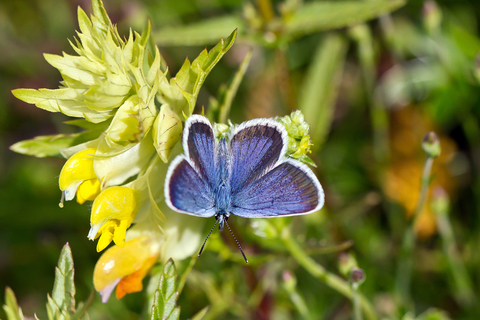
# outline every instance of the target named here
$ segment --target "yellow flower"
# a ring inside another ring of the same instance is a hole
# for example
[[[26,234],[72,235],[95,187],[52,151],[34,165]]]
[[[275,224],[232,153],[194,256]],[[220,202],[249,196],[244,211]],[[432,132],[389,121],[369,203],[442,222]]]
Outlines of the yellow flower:
[[[116,287],[116,297],[119,299],[128,293],[138,292],[142,290],[142,280],[157,260],[159,253],[159,248],[158,241],[151,235],[143,235],[127,241],[123,247],[115,246],[107,250],[99,259],[95,267],[93,279],[95,289],[101,294],[103,303],[107,302],[111,293]]]
[[[81,205],[86,200],[93,200],[100,190],[99,189],[100,184],[95,173],[93,165],[94,157],[96,149],[92,148],[88,148],[75,154],[67,160],[61,171],[59,179],[59,186],[63,193],[65,200],[69,201],[73,199],[76,193],[81,192],[81,196],[76,198]],[[63,206],[63,200],[60,205]]]
[[[87,180],[81,183],[78,188],[77,191],[77,202],[82,205],[85,201],[90,200],[88,201],[93,201],[100,192],[101,190],[101,185],[100,181],[96,178],[88,180]]]
[[[131,188],[123,186],[114,186],[104,190],[96,197],[92,207],[91,216],[91,228],[88,234],[88,239],[93,240],[100,236],[97,246],[97,251],[101,251],[109,245],[112,240],[118,245],[122,247],[125,242],[125,234],[127,229],[131,224],[135,217],[137,212],[137,191]]]

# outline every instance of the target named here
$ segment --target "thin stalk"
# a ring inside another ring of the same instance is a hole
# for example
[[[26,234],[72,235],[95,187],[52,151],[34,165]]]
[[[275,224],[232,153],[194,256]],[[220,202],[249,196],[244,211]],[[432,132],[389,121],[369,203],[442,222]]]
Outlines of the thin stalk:
[[[249,50],[245,56],[236,73],[235,74],[233,79],[229,87],[225,93],[225,97],[223,102],[219,109],[219,123],[227,123],[228,118],[233,100],[235,97],[241,82],[249,65],[252,55],[252,50]]]
[[[363,320],[363,317],[361,304],[360,297],[358,290],[358,284],[352,283],[351,287],[353,292],[353,301],[354,315],[354,319],[357,320]]]
[[[424,165],[421,183],[421,187],[419,199],[413,215],[412,221],[405,232],[402,244],[401,253],[397,271],[395,290],[397,300],[412,308],[413,304],[411,297],[410,288],[413,265],[413,252],[415,247],[416,237],[414,230],[415,224],[424,206],[430,181],[432,165],[435,158],[428,155]]]
[[[452,226],[449,217],[449,210],[448,197],[446,193],[443,193],[443,198],[438,198],[432,202],[432,208],[435,214],[440,237],[442,238],[442,245],[444,253],[446,257],[453,277],[454,287],[454,295],[457,302],[465,308],[469,308],[473,306],[475,295],[472,287],[472,283],[465,265],[458,251]]]
[[[309,311],[307,305],[302,297],[298,292],[297,290],[293,290],[292,292],[289,292],[289,297],[293,304],[296,309],[302,317],[302,318],[307,320],[311,319]]]
[[[188,276],[192,270],[198,258],[198,254],[194,254],[191,259],[186,269],[181,276],[179,280],[178,288],[177,289],[178,295],[180,295],[184,287]]]
[[[293,238],[287,228],[285,228],[282,233],[282,240],[287,249],[296,261],[301,265],[312,275],[323,282],[331,288],[337,291],[352,301],[354,294],[348,282],[335,274],[329,272],[322,266],[309,257],[305,252]],[[367,299],[363,295],[359,294],[360,305],[365,315],[368,320],[374,320],[378,319],[373,307]]]

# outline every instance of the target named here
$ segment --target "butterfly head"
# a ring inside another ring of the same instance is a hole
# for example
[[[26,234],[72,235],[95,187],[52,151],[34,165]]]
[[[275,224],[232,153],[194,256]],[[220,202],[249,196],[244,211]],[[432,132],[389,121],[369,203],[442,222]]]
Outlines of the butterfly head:
[[[224,226],[224,225],[228,219],[229,215],[228,213],[224,211],[219,211],[215,216],[215,217],[217,221],[219,226],[219,230],[222,231]]]

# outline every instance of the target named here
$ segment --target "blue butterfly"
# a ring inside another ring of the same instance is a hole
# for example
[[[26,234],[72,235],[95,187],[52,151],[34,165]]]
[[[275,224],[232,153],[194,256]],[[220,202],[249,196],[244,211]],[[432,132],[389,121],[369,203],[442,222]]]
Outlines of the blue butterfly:
[[[324,192],[316,176],[307,166],[298,161],[285,157],[288,143],[288,135],[283,125],[271,119],[257,119],[245,122],[233,129],[228,139],[222,138],[217,142],[211,125],[207,118],[200,115],[193,115],[186,120],[182,142],[185,155],[178,155],[171,163],[167,172],[164,191],[167,205],[174,211],[199,217],[210,217],[215,216],[216,220],[199,253],[200,255],[209,236],[217,223],[221,232],[225,223],[231,232],[227,221],[231,214],[247,218],[275,217],[307,214],[318,210],[324,205]],[[247,263],[248,262],[238,242],[232,234]]]

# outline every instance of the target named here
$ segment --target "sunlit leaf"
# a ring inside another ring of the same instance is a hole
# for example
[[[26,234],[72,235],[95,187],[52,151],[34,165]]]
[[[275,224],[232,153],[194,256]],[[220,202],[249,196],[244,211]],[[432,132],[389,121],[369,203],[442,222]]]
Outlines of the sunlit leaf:
[[[18,306],[16,298],[14,293],[12,289],[8,287],[7,287],[5,291],[5,304],[3,308],[7,316],[7,320],[23,320],[25,319],[22,311],[20,307]]]
[[[80,134],[61,134],[57,135],[39,136],[32,139],[21,141],[16,143],[9,148],[15,152],[32,156],[41,157],[49,157],[60,156],[60,150],[71,146],[75,140]]]
[[[72,253],[68,242],[62,249],[58,263],[58,265],[55,270],[55,278],[52,296],[48,296],[48,300],[47,309],[51,309],[55,314],[59,313],[66,316],[75,311],[75,291],[76,293],[74,282],[74,270]]]

